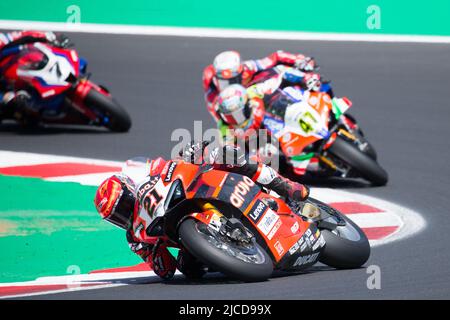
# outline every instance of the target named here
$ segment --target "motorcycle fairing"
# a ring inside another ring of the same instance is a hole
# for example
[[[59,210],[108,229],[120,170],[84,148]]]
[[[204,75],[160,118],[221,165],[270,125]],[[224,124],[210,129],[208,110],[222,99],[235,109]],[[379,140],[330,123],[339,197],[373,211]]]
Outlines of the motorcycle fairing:
[[[38,69],[34,70],[21,67],[19,59],[19,65],[17,69],[17,76],[28,80],[42,97],[45,98],[60,94],[72,85],[71,83],[66,81],[71,77],[77,78],[79,74],[79,59],[77,53],[73,50],[68,50],[50,47],[42,43],[35,43],[28,53],[25,53],[24,58],[28,54],[32,54],[37,51],[43,54],[46,58],[45,63]]]
[[[282,199],[274,197],[265,193],[248,177],[222,171],[212,170],[201,174],[195,183],[195,188],[187,192],[189,198],[207,199],[216,200],[231,204],[243,214],[258,232],[259,237],[264,241],[263,245],[268,248],[273,257],[276,262],[280,261],[287,253],[287,249],[292,247],[310,227],[310,223],[302,220],[298,215],[292,214],[291,210]],[[268,204],[269,201],[276,202],[277,212],[271,209]]]
[[[287,253],[283,257],[278,264],[278,268],[284,270],[297,270],[306,268],[316,263],[320,256],[321,249],[325,245],[325,241],[319,229],[315,225],[311,225],[300,238],[288,249]]]
[[[285,123],[284,128],[278,133],[280,145],[283,152],[289,157],[297,156],[302,154],[305,147],[321,139],[325,139],[329,138],[328,123],[329,114],[331,109],[331,100],[327,94],[311,92],[303,92],[302,100],[287,106],[284,119]]]

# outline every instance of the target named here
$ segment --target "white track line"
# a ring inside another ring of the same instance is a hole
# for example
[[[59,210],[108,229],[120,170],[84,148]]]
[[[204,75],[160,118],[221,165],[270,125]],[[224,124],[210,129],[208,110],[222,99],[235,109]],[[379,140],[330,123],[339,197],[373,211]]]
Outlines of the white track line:
[[[0,20],[0,29],[9,29],[13,30],[28,29],[33,29],[54,31],[69,32],[97,33],[112,34],[152,35],[165,36],[198,37],[224,38],[261,39],[284,40],[303,40],[326,41],[378,42],[411,43],[450,43],[450,36],[399,35],[381,34],[337,33],[304,32],[237,29],[201,28],[134,25],[100,24],[84,23],[78,24],[58,22],[45,22],[31,21],[9,20]]]
[[[47,181],[60,182],[75,182],[84,185],[93,186],[97,186],[101,184],[101,182],[117,172],[108,172],[104,173],[99,173],[78,175],[68,176],[56,177],[48,178],[44,179]]]
[[[424,230],[426,226],[426,222],[422,215],[415,211],[407,207],[374,197],[351,192],[339,190],[333,190],[337,196],[341,195],[344,197],[352,197],[356,201],[373,206],[374,207],[385,210],[387,212],[395,214],[402,222],[399,230],[384,238],[379,240],[370,240],[371,247],[388,244],[394,241],[406,239]],[[374,214],[380,214],[379,212]]]
[[[107,283],[83,287],[79,285],[85,285],[94,282],[98,282],[117,281],[123,279],[127,280],[144,279],[148,278],[155,282],[154,279],[158,282],[163,281],[152,271],[139,271],[135,272],[126,272],[104,273],[83,274],[77,275],[54,276],[48,277],[41,277],[32,281],[9,283],[0,283],[0,292],[2,287],[16,286],[17,287],[25,286],[67,285],[67,289],[62,289],[39,292],[27,293],[4,296],[0,296],[0,299],[5,299],[44,295],[63,293],[78,291],[91,290],[115,287],[129,285],[126,283]],[[181,275],[181,271],[176,271],[174,275]]]
[[[77,287],[65,289],[55,290],[46,291],[23,294],[12,295],[4,296],[0,296],[0,300],[3,299],[8,299],[21,298],[33,296],[47,295],[54,294],[72,292],[77,291],[81,291],[99,289],[100,289],[123,286],[128,285],[126,284],[104,284],[106,285],[101,285],[89,287]]]
[[[71,162],[80,163],[101,165],[110,166],[117,166],[121,167],[124,162],[104,160],[85,158],[65,156],[33,153],[21,152],[6,151],[0,150],[0,167],[20,166],[25,165],[32,165],[52,163],[67,162]]]
[[[401,219],[394,213],[388,212],[379,212],[375,213],[366,213],[350,214],[346,214],[347,218],[348,217],[360,227],[362,228],[366,228],[387,227],[396,226],[401,227],[403,223]]]

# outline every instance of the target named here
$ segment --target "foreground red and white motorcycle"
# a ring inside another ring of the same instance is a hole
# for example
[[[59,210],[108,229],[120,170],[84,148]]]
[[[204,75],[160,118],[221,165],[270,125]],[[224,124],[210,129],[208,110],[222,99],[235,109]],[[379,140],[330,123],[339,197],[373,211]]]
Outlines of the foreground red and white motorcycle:
[[[311,266],[320,261],[335,268],[359,268],[369,259],[370,251],[368,239],[361,229],[346,216],[329,206],[311,197],[294,212],[281,198],[262,189],[249,178],[238,174],[216,170],[210,165],[197,166],[180,160],[172,160],[167,163],[157,181],[148,182],[149,201],[146,205],[150,210],[141,210],[133,220],[134,235],[143,242],[154,243],[158,238],[169,243],[171,247],[183,248],[193,255],[211,270],[219,271],[233,278],[245,281],[261,281],[269,278],[274,270],[297,271]],[[128,161],[132,166],[125,166],[123,172],[136,181],[140,170],[144,171],[143,177],[147,175],[145,161],[140,166],[138,161]]]

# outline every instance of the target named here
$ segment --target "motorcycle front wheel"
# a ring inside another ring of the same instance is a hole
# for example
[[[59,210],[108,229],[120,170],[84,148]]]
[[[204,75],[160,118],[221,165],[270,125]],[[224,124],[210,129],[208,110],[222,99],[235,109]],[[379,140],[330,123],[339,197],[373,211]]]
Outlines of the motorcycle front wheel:
[[[333,154],[348,164],[350,167],[355,169],[359,175],[369,181],[374,185],[379,186],[385,185],[388,181],[388,175],[386,171],[372,158],[368,155],[364,153],[357,147],[351,143],[338,136],[334,142],[329,148],[329,152]]]
[[[207,225],[194,219],[187,219],[181,223],[179,230],[179,236],[182,243],[189,252],[206,265],[232,278],[248,282],[263,281],[269,278],[273,271],[273,262],[265,250],[254,241],[249,245],[242,245],[232,241],[229,241],[218,233],[209,229]]]
[[[88,93],[84,101],[87,106],[92,108],[98,111],[103,117],[102,121],[103,125],[112,131],[119,132],[126,132],[130,130],[131,124],[131,119],[127,112],[112,98],[92,88]]]

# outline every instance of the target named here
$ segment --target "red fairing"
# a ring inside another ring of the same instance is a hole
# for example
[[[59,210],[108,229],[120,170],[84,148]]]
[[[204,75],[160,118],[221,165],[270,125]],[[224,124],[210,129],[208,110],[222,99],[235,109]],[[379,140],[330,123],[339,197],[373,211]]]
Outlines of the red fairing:
[[[42,84],[37,78],[32,78],[31,82],[34,88],[40,93],[42,97],[46,98],[50,96],[53,96],[61,94],[71,87],[70,83],[60,86],[50,86]],[[52,51],[55,54],[59,56],[64,56],[70,63],[72,65],[75,72],[75,77],[79,77],[79,59],[77,54],[75,50],[69,50],[52,47],[48,46]]]
[[[87,80],[81,80],[77,85],[74,91],[70,93],[71,97],[71,101],[73,102],[75,108],[92,120],[95,120],[97,117],[95,113],[89,108],[84,104],[84,100],[91,89],[92,90],[96,90],[100,91],[101,90],[98,86],[91,82]]]
[[[162,158],[163,157],[158,157],[158,158],[151,161],[150,166],[150,175],[154,176],[155,175],[162,174],[160,173],[164,174],[163,169],[167,170],[167,161]]]
[[[45,83],[39,77],[26,74],[19,75],[19,69],[25,68],[30,62],[44,59],[45,54],[38,49],[34,44],[29,44],[24,46],[21,52],[25,52],[19,57],[13,55],[0,62],[0,67],[8,66],[4,73],[6,81],[14,84],[17,89],[23,88],[30,84],[39,94],[43,98],[49,98],[61,94],[71,87],[71,83],[67,83],[62,85],[49,85]],[[72,67],[76,77],[79,77],[79,59],[76,51],[53,47],[46,44],[40,43],[40,46],[43,46],[54,54],[67,60]]]

